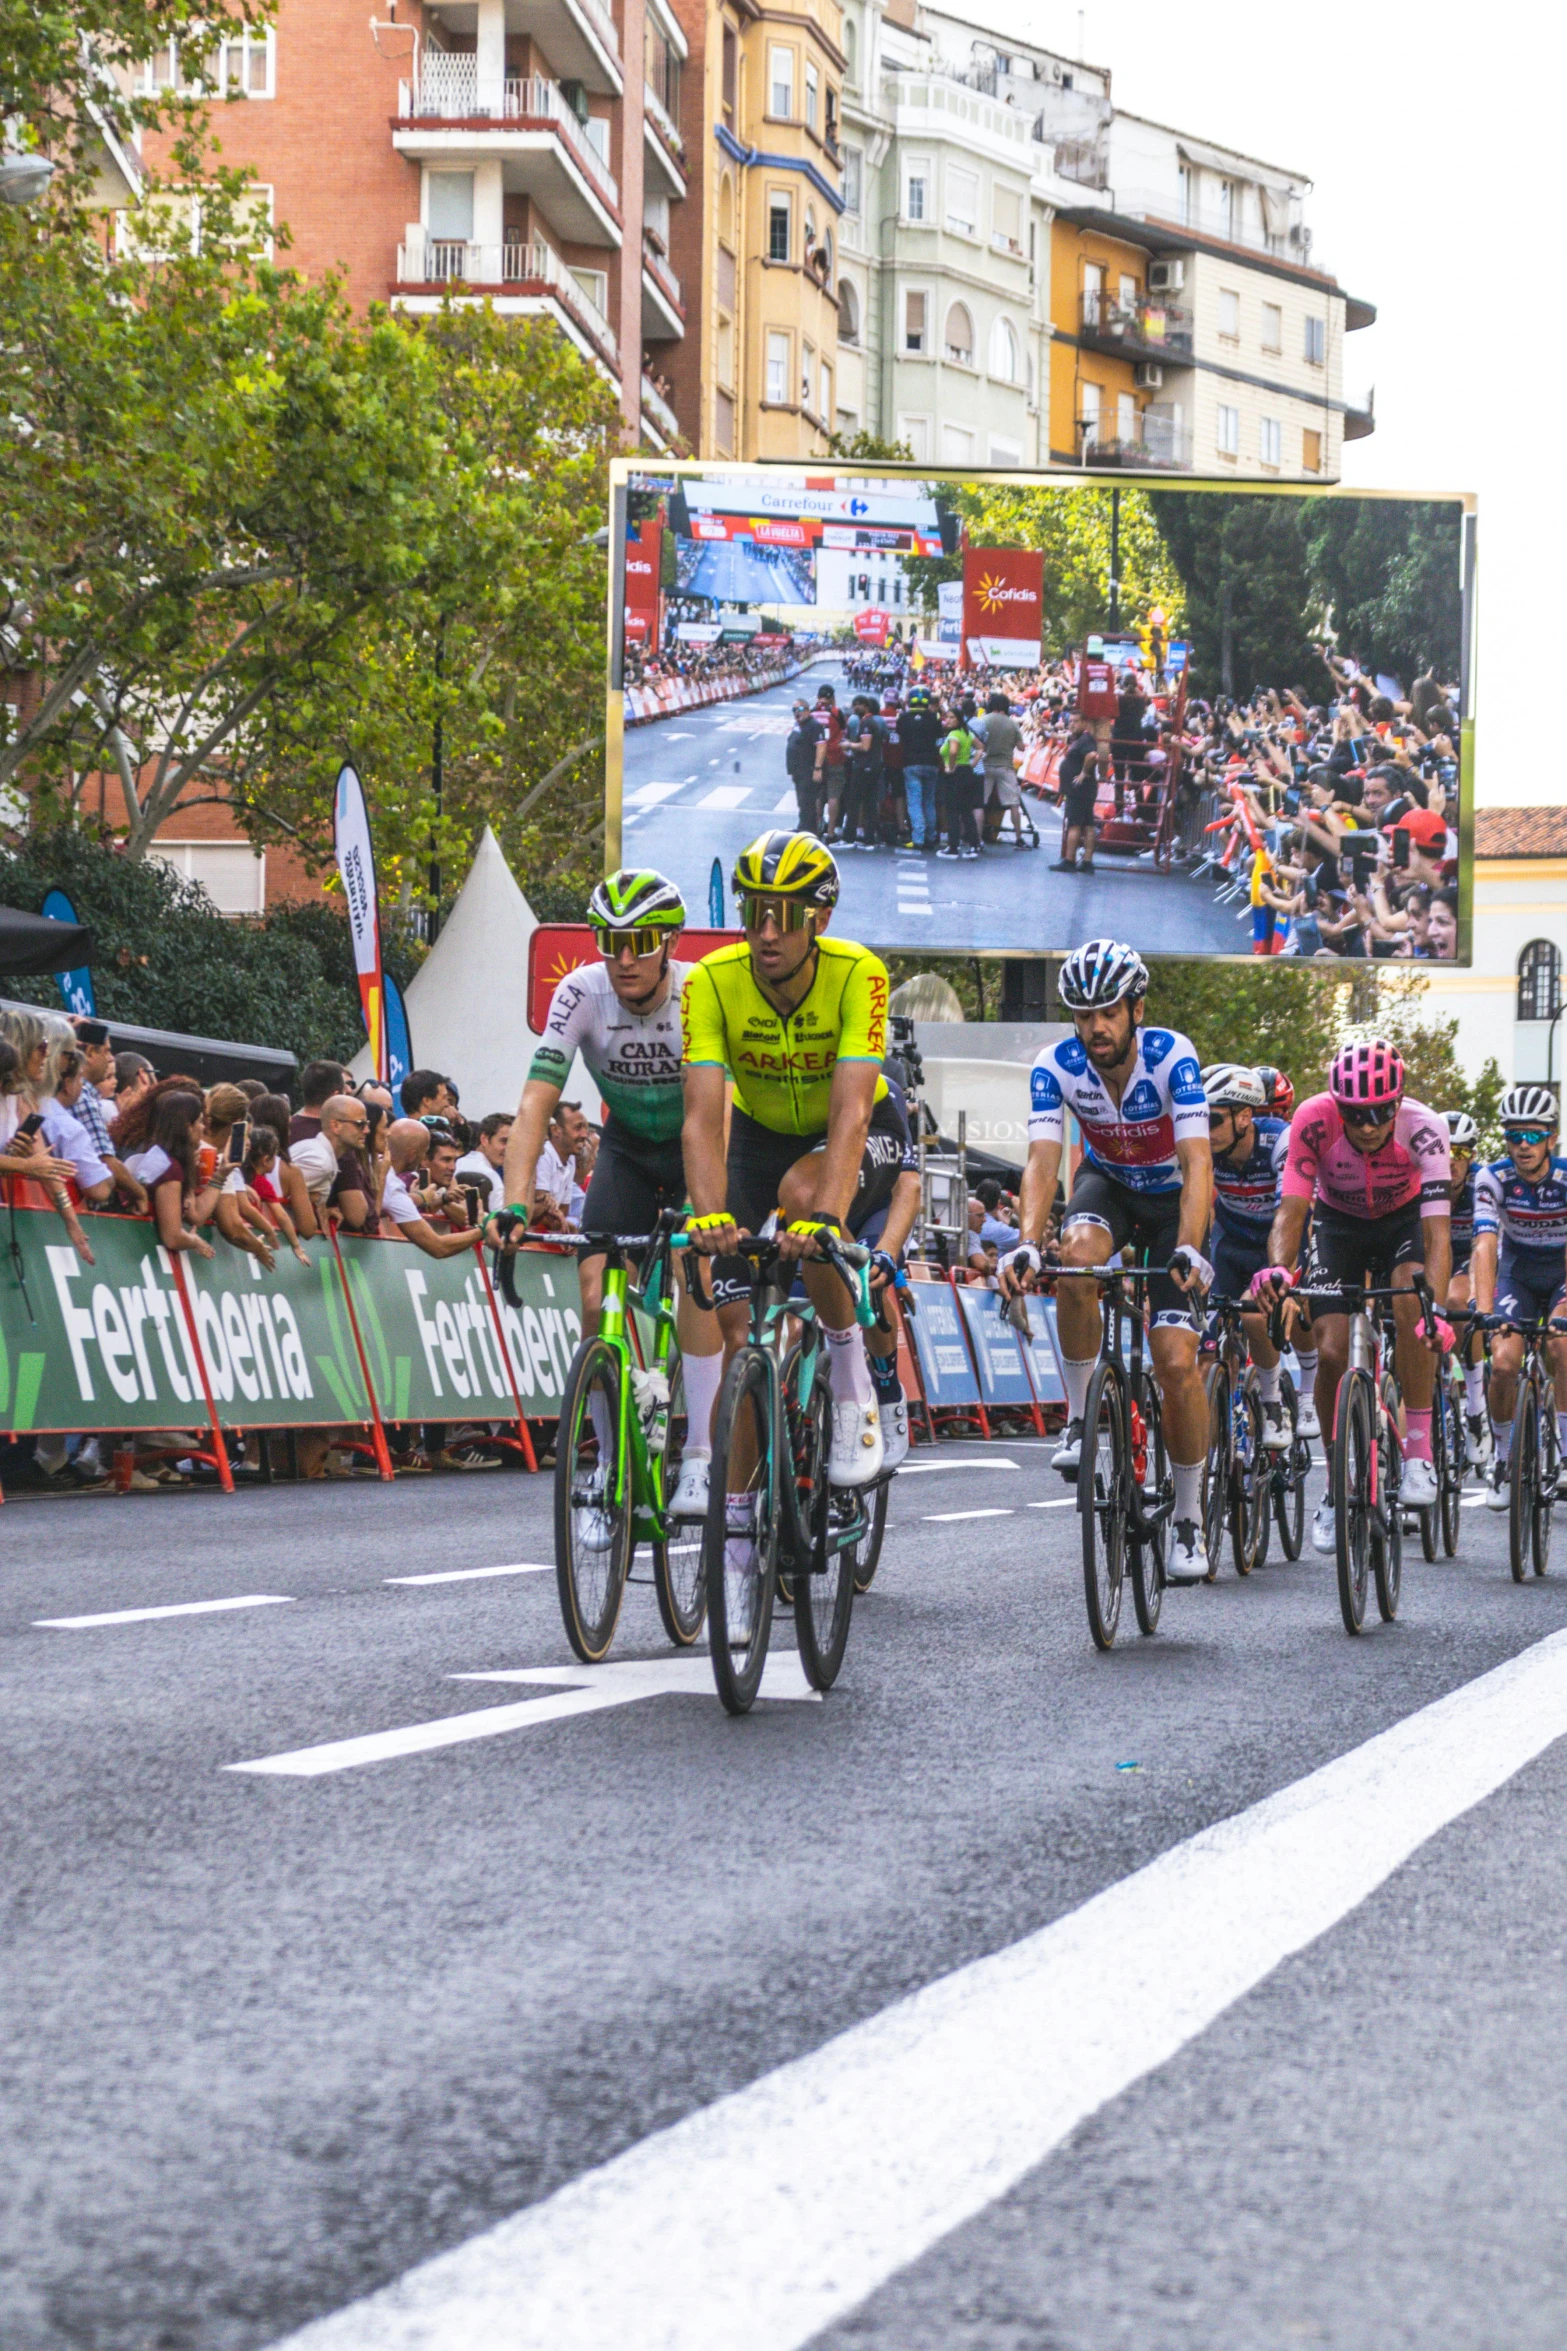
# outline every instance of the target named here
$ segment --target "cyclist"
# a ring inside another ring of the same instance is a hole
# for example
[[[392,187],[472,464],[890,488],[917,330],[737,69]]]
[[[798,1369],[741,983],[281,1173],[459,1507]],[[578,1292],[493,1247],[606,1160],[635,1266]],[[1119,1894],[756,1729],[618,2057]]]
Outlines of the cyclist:
[[[1343,1046],[1331,1064],[1327,1090],[1300,1104],[1291,1123],[1279,1208],[1269,1237],[1268,1264],[1254,1279],[1257,1294],[1294,1285],[1308,1212],[1313,1218],[1309,1263],[1302,1285],[1309,1295],[1320,1354],[1315,1385],[1321,1427],[1332,1431],[1338,1386],[1348,1358],[1348,1315],[1332,1303],[1346,1285],[1387,1286],[1409,1294],[1394,1301],[1396,1366],[1405,1401],[1403,1500],[1413,1508],[1427,1507],[1438,1498],[1430,1433],[1436,1359],[1422,1335],[1413,1284],[1422,1267],[1438,1304],[1446,1298],[1450,1270],[1448,1134],[1445,1119],[1405,1095],[1403,1059],[1389,1042],[1380,1039]],[[1336,1525],[1332,1499],[1324,1498],[1314,1515],[1313,1544],[1320,1553],[1335,1551]]]
[[[1299,1388],[1297,1400],[1297,1433],[1308,1439],[1321,1435],[1314,1393],[1318,1358],[1306,1300],[1297,1299],[1292,1343],[1299,1373]],[[1256,1071],[1265,1088],[1267,1114],[1282,1121],[1287,1129],[1296,1108],[1296,1092],[1287,1074],[1274,1065],[1259,1064]],[[1303,1266],[1309,1247],[1310,1221],[1309,1213],[1300,1262]]]
[[[678,886],[657,871],[622,869],[596,885],[586,907],[602,960],[570,971],[556,987],[503,1159],[503,1180],[510,1213],[526,1222],[533,1202],[536,1165],[551,1118],[579,1051],[609,1112],[581,1216],[585,1231],[648,1232],[663,1209],[683,1206],[688,1195],[680,1152],[683,1111],[681,997],[693,967],[674,958],[673,948],[686,916]],[[689,1435],[672,1510],[681,1517],[705,1514],[710,1423],[723,1368],[712,1323],[683,1291],[677,1317]],[[583,1326],[590,1335],[598,1328],[602,1297],[603,1254],[579,1260]]]
[[[1030,1140],[1020,1199],[1022,1242],[1005,1261],[999,1284],[1008,1296],[1027,1286],[1041,1270],[1040,1248],[1063,1154],[1065,1112],[1072,1110],[1083,1133],[1083,1154],[1062,1219],[1058,1321],[1069,1421],[1052,1465],[1075,1475],[1083,1443],[1083,1410],[1102,1335],[1098,1285],[1070,1279],[1070,1269],[1103,1266],[1131,1242],[1145,1245],[1161,1271],[1147,1284],[1152,1362],[1163,1405],[1166,1443],[1175,1478],[1174,1539],[1164,1572],[1169,1583],[1198,1583],[1209,1573],[1199,1500],[1208,1440],[1208,1409],[1197,1362],[1196,1294],[1212,1286],[1214,1270],[1202,1253],[1212,1218],[1213,1185],[1208,1106],[1194,1048],[1179,1032],[1143,1025],[1149,972],[1134,948],[1099,938],[1070,953],[1060,969],[1059,992],[1073,1019],[1075,1034],[1040,1051],[1031,1071]]]
[[[1519,1324],[1537,1324],[1559,1313],[1567,1274],[1567,1159],[1558,1153],[1559,1123],[1554,1090],[1542,1084],[1515,1084],[1504,1093],[1499,1109],[1506,1154],[1478,1171],[1475,1187],[1473,1283],[1477,1308]],[[1493,1339],[1489,1404],[1495,1436],[1495,1455],[1486,1507],[1505,1511],[1518,1374],[1523,1360],[1523,1339],[1511,1330]],[[1556,1394],[1559,1434],[1567,1435],[1567,1339],[1554,1335],[1546,1343]],[[1567,1489],[1566,1454],[1558,1490]]]
[[[1265,1087],[1258,1071],[1232,1063],[1216,1063],[1201,1071],[1208,1106],[1213,1160],[1214,1224],[1209,1244],[1216,1292],[1225,1297],[1245,1297],[1258,1270],[1266,1263],[1268,1237],[1277,1208],[1288,1133],[1284,1120],[1264,1114]],[[1270,1451],[1287,1450],[1291,1440],[1281,1400],[1279,1352],[1269,1337],[1267,1314],[1254,1306],[1242,1324],[1258,1378],[1263,1407],[1263,1445]]]
[[[885,1443],[864,1342],[846,1286],[816,1248],[819,1235],[857,1230],[891,1200],[911,1150],[907,1124],[884,1073],[889,985],[885,966],[868,948],[826,935],[840,890],[832,853],[814,835],[771,830],[742,851],[731,878],[745,936],[697,964],[682,994],[685,1052],[684,1154],[697,1248],[716,1258],[714,1288],[726,1357],[743,1344],[749,1325],[750,1271],[735,1251],[740,1232],[757,1233],[778,1210],[782,1259],[798,1261],[827,1343],[832,1393],[830,1479],[847,1487],[869,1483],[883,1468]],[[727,1148],[724,1135],[726,1074],[734,1085]]]
[[[1449,1314],[1470,1307],[1473,1293],[1471,1269],[1475,1224],[1476,1155],[1479,1139],[1478,1125],[1466,1111],[1447,1111],[1445,1115],[1450,1140],[1450,1223],[1452,1266],[1447,1302]],[[1478,1329],[1470,1329],[1461,1345],[1465,1395],[1465,1415],[1472,1458],[1479,1463],[1489,1451],[1490,1428],[1486,1408],[1483,1340]]]

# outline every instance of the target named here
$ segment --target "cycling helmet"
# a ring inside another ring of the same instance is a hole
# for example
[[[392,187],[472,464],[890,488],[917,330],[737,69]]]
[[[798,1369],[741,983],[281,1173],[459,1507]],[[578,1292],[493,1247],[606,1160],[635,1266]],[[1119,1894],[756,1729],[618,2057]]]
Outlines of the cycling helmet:
[[[1129,945],[1104,938],[1089,941],[1067,956],[1061,967],[1057,989],[1062,1003],[1074,1012],[1102,1008],[1123,1000],[1137,1001],[1147,993],[1150,977],[1142,958]]]
[[[624,929],[645,926],[675,933],[685,924],[686,911],[678,885],[656,870],[623,868],[596,884],[587,904],[587,921],[596,928]]]
[[[1445,1113],[1451,1148],[1474,1153],[1478,1147],[1479,1131],[1476,1121],[1469,1113],[1459,1110],[1451,1110]]]
[[[796,899],[826,910],[838,900],[840,883],[837,864],[824,844],[813,833],[776,830],[759,835],[740,855],[732,872],[732,887],[736,895],[763,892]]]
[[[1504,1092],[1499,1107],[1499,1118],[1503,1126],[1518,1124],[1537,1124],[1555,1128],[1558,1122],[1558,1110],[1554,1088],[1541,1084],[1515,1084]]]
[[[906,707],[911,711],[927,709],[931,706],[931,695],[929,689],[916,685],[910,691]]]
[[[1336,1101],[1364,1107],[1394,1108],[1402,1095],[1405,1075],[1402,1058],[1394,1046],[1380,1038],[1344,1045],[1336,1055],[1329,1071],[1328,1090]]]
[[[1267,1112],[1288,1121],[1293,1115],[1296,1097],[1292,1083],[1283,1071],[1272,1065],[1258,1065],[1256,1073],[1264,1085]]]
[[[1243,1065],[1221,1062],[1208,1065],[1201,1072],[1202,1083],[1210,1110],[1222,1107],[1262,1109],[1266,1102],[1266,1090],[1259,1072]]]

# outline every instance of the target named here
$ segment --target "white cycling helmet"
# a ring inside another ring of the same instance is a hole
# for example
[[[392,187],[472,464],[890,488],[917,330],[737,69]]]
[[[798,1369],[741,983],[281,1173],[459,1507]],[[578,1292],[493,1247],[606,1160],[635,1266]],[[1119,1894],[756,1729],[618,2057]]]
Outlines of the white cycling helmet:
[[[1451,1148],[1463,1150],[1472,1153],[1477,1149],[1479,1141],[1479,1129],[1473,1117],[1465,1111],[1451,1110],[1444,1114],[1449,1132]]]
[[[1499,1106],[1499,1118],[1502,1125],[1542,1125],[1554,1128],[1558,1122],[1558,1109],[1554,1088],[1541,1084],[1516,1084],[1506,1089]]]
[[[1219,1062],[1205,1066],[1200,1075],[1210,1110],[1221,1107],[1263,1109],[1267,1103],[1267,1089],[1255,1068],[1226,1062]]]
[[[1135,1001],[1146,994],[1150,976],[1142,959],[1131,946],[1107,938],[1089,941],[1066,957],[1059,974],[1058,991],[1062,1003],[1074,1012],[1102,1008],[1123,1000]]]

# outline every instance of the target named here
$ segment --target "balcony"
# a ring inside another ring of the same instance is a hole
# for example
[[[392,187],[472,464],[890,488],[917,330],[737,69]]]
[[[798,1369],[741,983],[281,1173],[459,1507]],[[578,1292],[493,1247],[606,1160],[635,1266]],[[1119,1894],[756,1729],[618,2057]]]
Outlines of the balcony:
[[[1344,394],[1343,435],[1346,441],[1369,437],[1375,432],[1374,393],[1374,387],[1363,394]]]
[[[1174,364],[1190,364],[1193,350],[1192,318],[1189,311],[1156,299],[1140,299],[1131,303],[1118,302],[1103,292],[1083,294],[1079,307],[1079,330],[1082,341],[1094,349],[1134,359],[1166,360]]]
[[[652,435],[656,435],[666,451],[681,440],[681,429],[674,408],[644,372],[640,386],[643,423]]]
[[[441,299],[491,300],[502,315],[550,316],[585,355],[598,362],[619,379],[619,353],[616,332],[585,288],[552,247],[540,240],[510,240],[496,247],[459,240],[420,238],[398,248],[396,306],[415,312],[437,308]]]
[[[1183,212],[1177,191],[1117,187],[1084,198],[1093,211],[1148,228],[1147,244],[1160,251],[1180,250],[1183,245],[1206,243],[1254,253],[1321,276],[1329,274],[1312,257],[1312,232],[1299,216],[1297,206],[1281,198],[1268,217],[1257,203],[1244,202],[1227,208],[1190,206]]]
[[[1126,468],[1136,470],[1189,470],[1192,463],[1192,434],[1177,412],[1152,405],[1129,416],[1123,412],[1084,417],[1078,423],[1079,446],[1083,463],[1090,468]]]
[[[680,281],[662,251],[645,234],[642,251],[642,329],[644,340],[654,342],[673,340],[684,335],[685,314]]]
[[[440,55],[427,58],[418,82],[400,84],[400,114],[393,126],[393,147],[408,158],[441,168],[499,158],[504,189],[533,196],[563,239],[574,242],[617,245],[621,242],[618,183],[558,85],[540,76],[507,78],[494,94],[494,103],[481,103],[474,58]]]
[[[644,129],[648,161],[651,168],[654,192],[682,200],[687,193],[684,141],[671,113],[650,83],[644,83]]]

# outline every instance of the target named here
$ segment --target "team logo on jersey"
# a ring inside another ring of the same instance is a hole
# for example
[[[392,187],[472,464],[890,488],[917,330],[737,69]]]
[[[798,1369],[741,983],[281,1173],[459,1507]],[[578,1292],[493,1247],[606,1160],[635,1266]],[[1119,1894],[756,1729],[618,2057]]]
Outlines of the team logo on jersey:
[[[1145,1028],[1142,1032],[1142,1055],[1144,1066],[1149,1069],[1157,1068],[1173,1049],[1176,1040],[1174,1032]]]
[[[1062,1042],[1056,1049],[1057,1059],[1062,1070],[1069,1075],[1081,1075],[1088,1067],[1086,1051],[1079,1039],[1073,1037]]]
[[[1121,1107],[1122,1119],[1128,1122],[1147,1120],[1158,1116],[1160,1107],[1158,1089],[1148,1079],[1139,1079],[1123,1097]]]
[[[1172,1068],[1169,1082],[1172,1099],[1183,1106],[1196,1106],[1205,1101],[1199,1066],[1194,1058],[1184,1057]]]
[[[1060,1089],[1052,1072],[1043,1066],[1035,1066],[1031,1072],[1031,1107],[1036,1112],[1045,1112],[1059,1107],[1062,1099]]]

